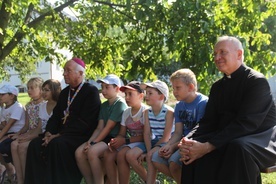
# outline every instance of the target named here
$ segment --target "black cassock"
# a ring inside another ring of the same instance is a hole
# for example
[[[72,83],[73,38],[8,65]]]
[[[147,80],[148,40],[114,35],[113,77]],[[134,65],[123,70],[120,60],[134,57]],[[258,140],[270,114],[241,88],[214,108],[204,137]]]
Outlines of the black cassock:
[[[62,90],[56,106],[53,111],[53,114],[48,121],[46,128],[46,130],[52,134],[60,133],[60,136],[51,140],[47,147],[41,146],[43,142],[42,139],[45,136],[43,135],[31,141],[28,148],[26,164],[25,183],[28,184],[66,184],[79,184],[82,177],[75,160],[75,150],[84,142],[88,140],[92,133],[96,129],[98,122],[98,116],[101,102],[100,100],[98,88],[87,83],[84,84],[72,102],[69,109],[69,115],[65,123],[63,123],[64,113],[67,107],[68,100],[68,96],[70,88],[68,87]],[[71,94],[75,93],[71,89]]]
[[[215,146],[216,149],[188,165],[183,165],[182,170],[182,183],[193,184],[211,183],[214,184],[252,184],[261,182],[260,170],[266,167],[276,164],[276,112],[268,82],[263,75],[243,65],[229,77],[225,76],[214,84],[211,89],[208,103],[207,104],[204,117],[199,122],[198,129],[191,133],[193,139],[202,142],[208,142]]]

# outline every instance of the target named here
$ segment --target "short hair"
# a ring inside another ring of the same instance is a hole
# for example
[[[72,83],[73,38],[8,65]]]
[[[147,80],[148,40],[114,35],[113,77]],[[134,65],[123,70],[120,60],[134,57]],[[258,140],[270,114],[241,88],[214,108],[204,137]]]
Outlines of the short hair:
[[[82,71],[83,72],[83,76],[85,76],[85,68],[84,68],[80,65],[76,63],[76,66],[75,71],[77,72]]]
[[[233,36],[220,36],[222,37],[218,37],[216,44],[223,41],[228,41],[232,43],[237,49],[242,50],[242,62],[244,59],[244,51],[241,41],[237,38]]]
[[[42,87],[46,87],[44,86],[48,85],[50,90],[51,91],[53,100],[56,101],[58,100],[60,92],[61,92],[61,83],[57,80],[53,79],[49,79],[47,80],[43,83]]]
[[[29,80],[27,83],[27,88],[30,86],[38,87],[38,88],[42,89],[42,85],[44,81],[41,77],[34,77],[30,79]]]
[[[180,69],[176,71],[170,76],[170,80],[171,82],[177,79],[179,79],[184,83],[187,85],[192,84],[195,86],[195,90],[197,90],[197,82],[195,74],[191,70],[187,68],[182,68],[184,69]]]

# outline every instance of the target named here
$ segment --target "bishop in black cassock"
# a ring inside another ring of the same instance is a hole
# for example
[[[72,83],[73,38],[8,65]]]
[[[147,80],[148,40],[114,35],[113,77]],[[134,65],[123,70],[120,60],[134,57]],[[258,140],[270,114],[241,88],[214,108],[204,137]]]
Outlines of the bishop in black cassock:
[[[53,114],[48,121],[45,133],[39,137],[31,141],[28,149],[26,165],[25,183],[28,184],[79,184],[82,177],[76,163],[74,154],[77,147],[87,140],[95,129],[96,129],[98,121],[98,115],[100,108],[100,99],[98,89],[90,84],[83,82],[85,65],[83,61],[77,58],[73,58],[67,62],[64,68],[64,76],[65,82],[70,85],[62,90],[56,106],[53,111]]]

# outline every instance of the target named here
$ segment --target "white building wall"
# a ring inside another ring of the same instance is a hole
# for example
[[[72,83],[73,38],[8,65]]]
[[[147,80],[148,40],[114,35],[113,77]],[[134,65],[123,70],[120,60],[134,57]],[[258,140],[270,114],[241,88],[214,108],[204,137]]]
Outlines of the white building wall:
[[[60,81],[63,89],[66,85],[63,78],[63,69],[56,64],[58,63],[52,63],[43,61],[38,63],[37,64],[36,71],[33,72],[33,74],[27,77],[27,82],[30,78],[35,77],[40,77],[45,81],[49,79],[55,79]],[[24,83],[20,80],[19,75],[18,73],[13,70],[10,70],[10,80],[6,81],[2,81],[0,84],[0,87],[6,84],[9,84],[15,86],[25,86],[26,88],[26,83]]]

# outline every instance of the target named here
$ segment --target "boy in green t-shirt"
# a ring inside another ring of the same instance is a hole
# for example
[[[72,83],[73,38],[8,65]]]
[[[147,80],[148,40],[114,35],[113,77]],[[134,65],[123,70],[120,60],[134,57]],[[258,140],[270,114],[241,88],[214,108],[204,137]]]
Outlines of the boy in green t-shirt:
[[[95,183],[99,184],[104,183],[104,174],[101,161],[104,151],[108,149],[108,144],[112,138],[114,138],[118,133],[123,112],[127,107],[124,99],[118,96],[120,85],[121,87],[121,80],[115,75],[111,74],[102,79],[101,79],[96,82],[101,83],[103,96],[108,100],[102,103],[99,118],[98,125],[96,129],[88,141],[84,143],[76,150],[75,154],[77,163],[80,170],[82,174],[85,179],[86,183]]]

